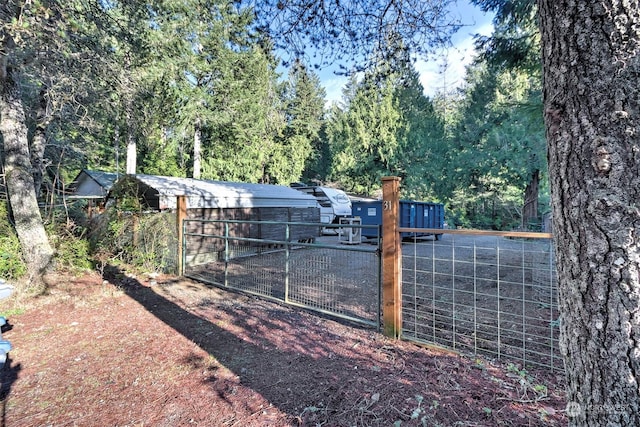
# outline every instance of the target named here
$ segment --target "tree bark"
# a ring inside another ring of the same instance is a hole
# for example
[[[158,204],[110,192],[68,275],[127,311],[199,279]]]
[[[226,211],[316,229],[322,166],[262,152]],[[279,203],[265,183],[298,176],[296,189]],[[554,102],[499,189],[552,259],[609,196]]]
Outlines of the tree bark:
[[[126,174],[136,174],[137,166],[137,147],[136,140],[134,132],[134,126],[131,112],[128,109],[127,114],[127,140],[126,163]]]
[[[571,0],[538,0],[542,41],[545,118],[559,287],[559,300],[561,315],[561,350],[564,356],[568,383],[568,414],[572,426],[635,426],[640,425],[640,174],[640,55],[640,14],[637,0],[599,0],[591,2]]]
[[[538,206],[539,184],[539,170],[535,170],[531,175],[531,178],[529,183],[525,189],[522,217],[522,228],[527,230],[530,226],[530,224],[538,219]]]
[[[202,139],[201,141],[202,134],[200,122],[201,121],[197,120],[196,121],[194,129],[193,150],[193,179],[200,179],[201,175]]]
[[[4,166],[8,197],[15,224],[15,228],[21,245],[22,253],[29,270],[29,281],[37,281],[46,271],[53,259],[53,251],[45,231],[36,196],[28,143],[27,130],[24,110],[20,94],[20,89],[12,74],[11,69],[4,63],[0,72],[0,131],[2,135],[4,144]]]
[[[36,194],[36,198],[40,198],[45,173],[46,165],[44,157],[46,146],[46,131],[48,123],[46,92],[48,90],[44,86],[40,89],[38,106],[36,112],[36,118],[35,129],[30,149],[34,180],[34,186]]]

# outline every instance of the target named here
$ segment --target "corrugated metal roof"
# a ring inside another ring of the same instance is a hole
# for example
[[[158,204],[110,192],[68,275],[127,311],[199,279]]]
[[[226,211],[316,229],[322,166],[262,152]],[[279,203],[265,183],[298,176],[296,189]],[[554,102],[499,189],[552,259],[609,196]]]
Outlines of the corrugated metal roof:
[[[315,198],[286,186],[276,185],[218,181],[139,174],[132,177],[158,192],[160,209],[171,209],[176,207],[176,196],[188,196],[188,208],[242,208],[265,207],[317,207],[317,202]]]

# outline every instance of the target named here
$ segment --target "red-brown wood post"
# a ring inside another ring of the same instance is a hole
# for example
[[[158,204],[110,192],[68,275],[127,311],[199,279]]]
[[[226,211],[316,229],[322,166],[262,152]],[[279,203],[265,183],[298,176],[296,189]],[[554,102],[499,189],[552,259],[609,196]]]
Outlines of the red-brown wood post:
[[[387,337],[400,338],[402,324],[401,273],[401,242],[398,230],[399,224],[399,177],[383,177],[382,182],[383,195],[382,208],[382,290],[383,332]]]
[[[178,246],[177,255],[177,272],[178,276],[182,276],[184,274],[183,255],[183,221],[187,216],[187,200],[186,196],[182,195],[183,196],[177,196],[177,201],[176,218]]]

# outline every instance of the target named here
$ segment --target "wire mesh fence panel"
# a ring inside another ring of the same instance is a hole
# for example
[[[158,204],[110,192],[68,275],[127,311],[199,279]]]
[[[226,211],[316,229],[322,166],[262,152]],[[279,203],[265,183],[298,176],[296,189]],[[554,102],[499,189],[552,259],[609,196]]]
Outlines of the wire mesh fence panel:
[[[291,258],[288,301],[346,317],[366,320],[377,324],[379,317],[379,279],[378,256],[374,248],[369,247],[370,251],[354,251],[352,247],[342,247],[336,248],[308,246]]]
[[[266,297],[280,299],[284,299],[284,271],[277,267],[284,264],[284,254],[282,249],[273,247],[256,245],[252,242],[238,241],[230,238],[225,242],[223,238],[210,236],[199,236],[198,240],[209,243],[199,247],[201,251],[203,247],[214,247],[218,249],[214,252],[200,252],[187,258],[185,265],[185,275],[200,280],[232,289],[248,292]]]
[[[529,232],[524,239],[514,234],[508,237],[486,233],[475,235],[468,233],[458,234],[444,230],[441,240],[424,240],[402,245],[403,328],[402,336],[406,339],[435,344],[466,353],[516,361],[530,367],[545,367],[562,372],[563,366],[558,347],[558,315],[556,278],[551,240],[547,238],[534,238]]]
[[[226,276],[225,285],[230,288],[268,297],[279,299],[284,299],[285,289],[285,275],[283,270],[279,266],[283,265],[285,260],[285,252],[281,250],[263,251],[253,251],[251,255],[228,257],[226,268]],[[231,250],[238,246],[238,244],[231,245]]]
[[[329,236],[319,235],[319,227],[308,224],[247,221],[220,221],[188,220],[186,226],[199,232],[184,232],[184,266],[185,276],[226,288],[245,292],[378,327],[380,315],[380,266],[378,246],[369,244],[341,245],[339,233]],[[258,237],[240,237],[246,235],[235,231],[244,229],[258,230],[270,229],[268,239]],[[310,239],[309,232],[318,234]]]

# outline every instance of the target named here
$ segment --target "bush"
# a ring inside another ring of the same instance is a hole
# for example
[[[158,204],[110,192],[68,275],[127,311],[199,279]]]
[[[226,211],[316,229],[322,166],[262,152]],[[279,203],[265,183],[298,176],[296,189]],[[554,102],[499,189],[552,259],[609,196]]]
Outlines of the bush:
[[[0,278],[7,280],[15,280],[24,276],[27,271],[26,265],[23,260],[20,249],[20,243],[13,227],[9,220],[8,209],[6,201],[0,204]]]
[[[88,240],[81,235],[75,235],[72,229],[59,227],[52,240],[55,247],[55,258],[57,267],[68,269],[72,271],[78,271],[89,270],[93,268],[92,257],[90,251],[90,246]]]
[[[111,206],[105,213],[93,219],[91,226],[91,246],[93,253],[99,264],[99,268],[104,268],[105,264],[125,264],[149,272],[173,272],[176,266],[177,238],[175,228],[175,215],[171,213],[140,213],[124,212]]]
[[[52,210],[49,215],[46,227],[50,242],[55,252],[55,267],[76,273],[92,269],[93,266],[89,243],[86,237],[86,214],[84,209],[87,205],[75,202],[64,205],[64,209],[58,207]]]
[[[134,251],[134,265],[142,268],[146,271],[152,271],[173,272],[176,267],[177,237],[174,213],[155,213],[143,215],[140,219],[138,234],[136,241],[137,244]]]
[[[24,276],[27,271],[26,265],[22,259],[20,251],[20,244],[18,238],[14,234],[12,235],[4,236],[0,237],[0,278],[7,280],[15,280]]]

